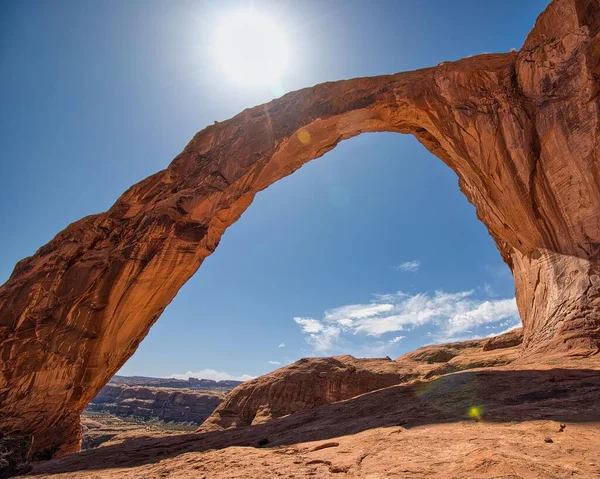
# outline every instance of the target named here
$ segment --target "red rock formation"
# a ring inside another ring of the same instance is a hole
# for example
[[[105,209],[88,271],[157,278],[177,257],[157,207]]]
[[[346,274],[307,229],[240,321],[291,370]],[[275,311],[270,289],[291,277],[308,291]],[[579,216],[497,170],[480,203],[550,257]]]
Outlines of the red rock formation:
[[[343,356],[320,358],[305,358],[271,373],[246,382],[234,389],[203,424],[199,430],[204,431],[218,430],[261,423],[299,411],[351,398],[364,393],[405,382],[418,377],[416,372],[403,369],[390,359],[358,359],[348,355]]]
[[[484,351],[490,351],[498,349],[508,348],[516,346],[521,345],[523,338],[523,332],[522,328],[518,328],[503,334],[493,337],[489,339],[483,344],[482,349]]]
[[[414,72],[328,83],[289,94],[199,132],[168,168],[131,187],[107,213],[89,216],[71,225],[33,255],[19,262],[8,282],[0,288],[0,428],[3,433],[35,435],[34,450],[41,455],[61,454],[79,449],[79,413],[130,356],[169,302],[217,245],[222,234],[251,203],[255,194],[309,161],[326,153],[341,141],[364,132],[386,131],[411,134],[458,174],[460,188],[475,207],[514,274],[518,304],[524,327],[524,348],[530,354],[597,352],[600,339],[600,228],[597,215],[600,207],[598,116],[600,6],[597,0],[555,0],[540,17],[520,52],[478,56]]]
[[[523,330],[519,329],[491,338],[424,347],[403,356],[394,361],[387,359],[357,359],[349,355],[323,358],[304,358],[290,365],[244,383],[232,390],[198,430],[202,432],[221,430],[235,427],[260,424],[289,414],[348,399],[376,390],[421,379],[428,379],[453,372],[477,368],[504,366],[514,362],[519,356]]]

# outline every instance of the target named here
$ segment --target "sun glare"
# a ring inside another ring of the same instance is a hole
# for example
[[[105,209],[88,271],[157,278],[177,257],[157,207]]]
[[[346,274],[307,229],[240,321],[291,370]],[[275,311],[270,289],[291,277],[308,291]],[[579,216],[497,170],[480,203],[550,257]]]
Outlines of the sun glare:
[[[221,22],[216,30],[215,51],[219,65],[231,79],[244,84],[257,85],[273,85],[277,84],[287,65],[287,47],[283,33],[273,20],[253,10],[241,10],[229,14]]]

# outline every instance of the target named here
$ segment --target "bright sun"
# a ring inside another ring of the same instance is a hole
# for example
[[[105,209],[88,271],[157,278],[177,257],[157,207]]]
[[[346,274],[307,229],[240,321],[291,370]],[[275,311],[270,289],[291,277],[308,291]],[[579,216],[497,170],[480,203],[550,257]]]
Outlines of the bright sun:
[[[242,10],[229,14],[219,25],[216,31],[215,45],[218,62],[229,77],[237,82],[254,85],[273,85],[277,84],[287,65],[287,47],[284,36],[278,26],[269,18],[253,10]]]

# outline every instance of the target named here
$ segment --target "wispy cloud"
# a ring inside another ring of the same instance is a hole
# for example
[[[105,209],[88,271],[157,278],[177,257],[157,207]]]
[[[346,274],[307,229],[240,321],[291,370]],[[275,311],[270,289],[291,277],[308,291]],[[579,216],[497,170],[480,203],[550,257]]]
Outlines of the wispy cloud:
[[[520,323],[515,298],[486,300],[478,299],[473,290],[454,293],[443,292],[412,294],[401,292],[390,294],[376,295],[374,301],[366,304],[347,305],[324,311],[322,319],[297,317],[293,320],[300,325],[307,341],[315,354],[328,354],[346,340],[359,336],[379,338],[384,335],[404,331],[427,325],[434,328],[431,334],[436,340],[450,339],[462,334],[468,333],[472,335],[471,329],[489,325],[506,326]],[[372,344],[380,351],[400,341],[406,336],[396,336],[384,341],[378,339]]]
[[[281,365],[281,362],[274,360],[270,360],[269,359],[268,364],[275,365]]]
[[[302,327],[303,332],[308,333],[317,333],[323,331],[324,327],[319,321],[312,318],[294,317],[294,321]]]
[[[186,380],[191,377],[199,379],[209,379],[217,381],[226,380],[231,380],[244,381],[255,378],[255,376],[244,374],[240,376],[235,376],[225,372],[219,371],[212,369],[204,369],[197,371],[189,371],[185,373],[181,374],[173,374],[168,377],[171,378]]]
[[[344,326],[352,325],[356,320],[360,320],[378,315],[389,311],[393,308],[393,304],[366,304],[349,305],[340,307],[325,311],[324,320],[328,322],[336,322]]]
[[[396,270],[408,272],[417,272],[419,269],[421,264],[419,260],[410,260],[412,261],[407,261],[402,263],[395,267]]]
[[[516,301],[514,299],[505,299],[489,301],[485,301],[477,305],[473,304],[468,311],[456,312],[449,320],[447,325],[446,332],[451,335],[457,333],[467,331],[471,328],[485,324],[494,323],[507,318],[514,318],[518,316]]]
[[[491,337],[501,335],[509,332],[513,330],[522,326],[521,322],[520,321],[516,322],[512,322],[508,321],[507,322],[503,322],[500,326],[509,326],[504,329],[499,331],[495,331],[485,336],[487,337]]]
[[[278,347],[279,348],[284,348],[285,346],[285,344],[284,343],[280,343]]]

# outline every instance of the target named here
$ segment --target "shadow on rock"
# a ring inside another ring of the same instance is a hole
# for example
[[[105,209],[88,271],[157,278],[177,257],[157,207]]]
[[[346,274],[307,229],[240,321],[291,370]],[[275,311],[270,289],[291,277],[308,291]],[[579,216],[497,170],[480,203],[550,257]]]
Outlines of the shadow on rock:
[[[430,382],[423,382],[389,387],[347,400],[304,411],[258,425],[213,432],[185,434],[163,437],[139,437],[35,465],[33,473],[47,474],[104,469],[108,467],[133,467],[153,463],[188,452],[199,452],[233,446],[274,447],[333,438],[356,433],[369,429],[402,425],[405,429],[421,425],[465,421],[505,422],[516,421],[551,420],[563,422],[600,422],[600,371],[592,369],[505,370],[504,369],[469,371],[447,375]]]

